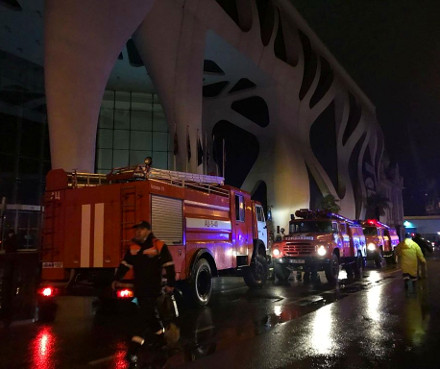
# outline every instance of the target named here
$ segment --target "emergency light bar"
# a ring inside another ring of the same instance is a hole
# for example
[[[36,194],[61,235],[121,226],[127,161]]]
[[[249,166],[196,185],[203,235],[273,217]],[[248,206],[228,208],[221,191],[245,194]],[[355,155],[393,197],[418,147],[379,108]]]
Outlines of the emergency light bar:
[[[305,219],[310,219],[323,218],[336,219],[347,222],[347,223],[352,224],[358,224],[358,223],[350,219],[338,214],[329,212],[326,212],[322,210],[321,210],[300,209],[295,212],[295,216]]]
[[[381,227],[389,229],[390,227],[387,225],[381,222],[376,219],[367,219],[366,222],[367,224]]]

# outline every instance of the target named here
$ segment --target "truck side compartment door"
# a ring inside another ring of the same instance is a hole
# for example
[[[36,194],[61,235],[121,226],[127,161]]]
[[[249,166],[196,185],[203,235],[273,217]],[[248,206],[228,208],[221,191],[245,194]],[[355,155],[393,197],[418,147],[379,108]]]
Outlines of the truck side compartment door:
[[[267,227],[265,219],[263,207],[260,205],[256,205],[257,226],[258,232],[258,238],[264,242],[266,248],[266,250],[268,246],[267,237]]]
[[[232,218],[231,220],[234,225],[233,241],[236,254],[237,257],[243,256],[252,257],[249,254],[249,245],[251,248],[253,243],[252,234],[252,221],[251,217],[252,211],[250,199],[246,199],[244,195],[238,192],[232,192],[231,204],[232,212]],[[249,204],[246,204],[248,200]]]

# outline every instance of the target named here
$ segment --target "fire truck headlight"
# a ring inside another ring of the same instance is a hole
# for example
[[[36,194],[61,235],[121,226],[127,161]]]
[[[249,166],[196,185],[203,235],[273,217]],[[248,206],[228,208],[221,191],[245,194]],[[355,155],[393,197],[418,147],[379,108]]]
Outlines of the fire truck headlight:
[[[369,251],[375,251],[376,249],[376,245],[373,243],[368,243],[367,247]]]
[[[319,245],[317,252],[319,256],[324,256],[327,252],[326,248],[324,247],[326,246],[321,245],[320,247]]]
[[[281,253],[281,252],[278,248],[274,248],[272,252],[272,255],[275,257],[280,257]]]

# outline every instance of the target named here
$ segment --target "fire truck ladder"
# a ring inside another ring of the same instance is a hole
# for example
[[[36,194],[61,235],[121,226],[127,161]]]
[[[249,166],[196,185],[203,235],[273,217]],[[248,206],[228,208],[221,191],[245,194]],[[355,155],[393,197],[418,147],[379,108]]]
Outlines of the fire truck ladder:
[[[143,164],[130,167],[115,168],[107,175],[107,179],[110,183],[115,182],[127,182],[139,180],[151,180],[163,182],[180,187],[189,187],[206,192],[216,194],[223,196],[229,196],[229,190],[224,188],[224,177],[219,177],[193,173],[180,172],[168,170],[152,168],[148,168]]]
[[[224,177],[219,177],[200,174],[180,172],[160,169],[152,168],[147,172],[146,178],[150,180],[155,180],[164,182],[181,187],[189,187],[207,192],[224,196],[229,196],[229,191],[222,187],[224,184]]]
[[[130,230],[137,221],[136,217],[137,211],[136,204],[137,196],[136,189],[135,185],[127,187],[122,187],[121,190],[121,248],[122,257],[123,257],[131,240],[129,235],[131,234]]]
[[[97,186],[108,183],[106,175],[105,174],[83,173],[79,172],[75,171],[67,173],[68,179],[68,186],[72,188],[76,188],[89,187]]]
[[[55,243],[54,236],[55,238],[56,218],[56,210],[57,202],[55,198],[51,197],[45,204],[44,214],[43,221],[43,229],[44,243],[41,244],[42,252],[45,256],[45,260],[47,260],[47,256],[50,255],[50,260],[54,261],[55,255]]]

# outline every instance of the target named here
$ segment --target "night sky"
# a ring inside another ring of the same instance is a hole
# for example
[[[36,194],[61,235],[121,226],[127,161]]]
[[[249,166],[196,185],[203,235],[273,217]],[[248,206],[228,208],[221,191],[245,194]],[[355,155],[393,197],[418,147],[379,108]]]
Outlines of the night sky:
[[[391,160],[398,162],[405,181],[404,199],[405,207],[405,215],[420,215],[424,213],[424,200],[431,196],[440,183],[440,103],[440,0],[291,0],[297,9],[340,63],[376,106],[378,119],[384,131],[387,150]]]

